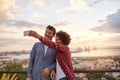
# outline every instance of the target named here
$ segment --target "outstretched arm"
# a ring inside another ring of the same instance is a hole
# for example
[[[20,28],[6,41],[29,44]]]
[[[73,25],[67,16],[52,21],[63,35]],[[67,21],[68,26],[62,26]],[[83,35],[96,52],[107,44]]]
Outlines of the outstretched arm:
[[[57,44],[52,41],[45,38],[40,35],[36,32],[35,31],[31,31],[29,35],[30,36],[31,36],[38,39],[44,43],[46,45],[58,51],[62,51],[62,52],[66,53],[66,51],[69,51],[67,46],[62,44]]]

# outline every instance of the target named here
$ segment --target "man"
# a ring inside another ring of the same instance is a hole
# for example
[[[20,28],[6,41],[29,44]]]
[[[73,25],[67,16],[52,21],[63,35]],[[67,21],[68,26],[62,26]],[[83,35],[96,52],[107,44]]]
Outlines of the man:
[[[27,76],[27,80],[51,80],[50,75],[50,71],[54,69],[56,66],[55,58],[56,56],[56,51],[54,49],[50,48],[42,43],[43,42],[39,42],[35,43],[33,47],[31,52],[30,57],[28,68]],[[46,29],[45,35],[45,39],[46,38],[50,40],[52,40],[52,39],[54,36],[56,32],[55,28],[52,26],[48,25]]]

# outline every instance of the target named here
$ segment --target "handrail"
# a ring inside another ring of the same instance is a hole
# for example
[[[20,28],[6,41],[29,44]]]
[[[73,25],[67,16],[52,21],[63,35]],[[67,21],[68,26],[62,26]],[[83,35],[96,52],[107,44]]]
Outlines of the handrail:
[[[120,72],[120,69],[105,69],[101,70],[93,69],[95,70],[91,69],[93,70],[74,70],[75,73],[94,73],[98,72],[98,73],[111,72]]]
[[[10,74],[17,73],[26,74],[27,72],[28,71],[24,71],[20,70],[22,71],[18,70],[12,71],[14,70],[10,71],[0,71],[0,73],[12,73]]]
[[[104,70],[74,70],[75,73],[99,73],[112,72],[120,72],[120,69],[106,69]],[[18,70],[20,71],[0,71],[0,73],[19,73],[26,74],[27,72],[28,71],[24,71],[20,70],[22,71]]]

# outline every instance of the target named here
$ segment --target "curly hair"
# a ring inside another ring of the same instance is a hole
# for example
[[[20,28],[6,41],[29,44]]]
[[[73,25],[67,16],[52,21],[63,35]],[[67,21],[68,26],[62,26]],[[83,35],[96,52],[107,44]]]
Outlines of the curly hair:
[[[69,44],[71,40],[70,35],[67,33],[63,31],[60,31],[56,33],[56,37],[57,35],[63,43],[63,44],[68,45],[69,45]]]

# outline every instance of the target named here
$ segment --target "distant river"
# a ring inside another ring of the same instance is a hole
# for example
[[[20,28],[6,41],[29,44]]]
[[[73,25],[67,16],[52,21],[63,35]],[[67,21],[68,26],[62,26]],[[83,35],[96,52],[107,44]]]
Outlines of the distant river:
[[[74,57],[93,57],[96,56],[94,57],[98,56],[100,57],[101,56],[115,56],[120,55],[120,49],[110,49],[106,50],[95,50],[87,52],[86,52],[72,53],[73,58]]]
[[[96,50],[88,52],[83,52],[75,53],[71,53],[71,56],[74,57],[95,57],[100,56],[98,57],[102,56],[106,57],[104,56],[115,56],[120,55],[120,49],[110,49],[108,50]],[[26,54],[24,54],[16,55],[10,54],[6,56],[12,57],[10,58],[12,59],[16,59],[14,58],[19,59],[28,59],[30,55],[30,53]]]

